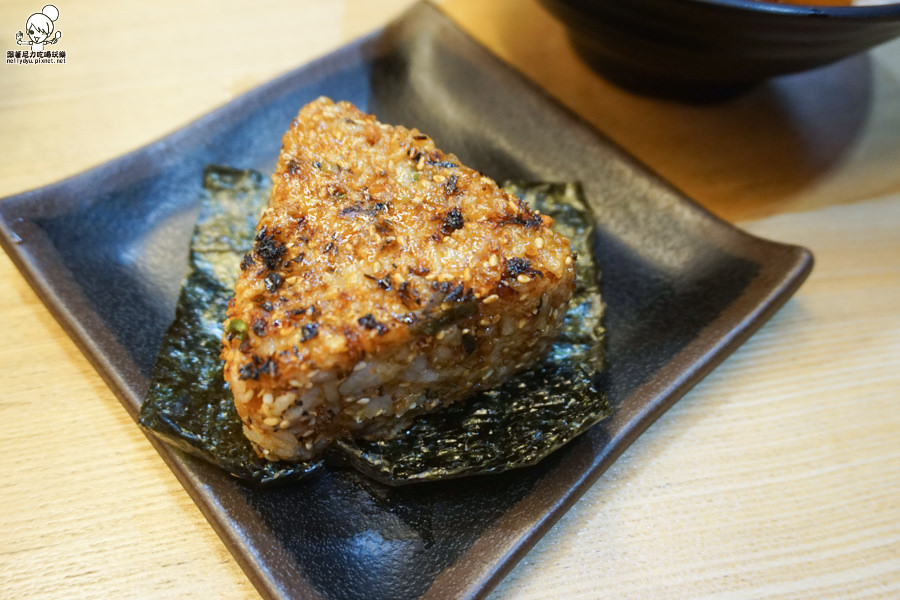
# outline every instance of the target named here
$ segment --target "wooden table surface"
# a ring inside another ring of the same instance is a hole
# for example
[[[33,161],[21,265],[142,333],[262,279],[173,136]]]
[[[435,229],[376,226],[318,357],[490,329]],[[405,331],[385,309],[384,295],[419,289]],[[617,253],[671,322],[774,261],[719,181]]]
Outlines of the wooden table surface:
[[[534,2],[449,0],[441,6],[463,28],[707,208],[757,235],[808,246],[817,258],[812,277],[769,323],[646,432],[537,545],[490,596],[495,599],[579,598],[900,598],[900,54],[899,42],[822,69],[776,80],[721,105],[691,106],[637,96],[614,87],[586,68],[573,53],[559,24]],[[0,252],[0,363],[6,372],[0,397],[0,598],[259,598],[256,592],[191,500],[113,395],[7,258]],[[51,183],[146,144],[254,87],[387,22],[408,7],[410,0],[325,2],[161,1],[148,4],[60,0],[57,27],[68,58],[65,65],[6,65],[0,67],[0,198]],[[14,0],[0,3],[0,47],[15,50],[15,33],[43,3]]]

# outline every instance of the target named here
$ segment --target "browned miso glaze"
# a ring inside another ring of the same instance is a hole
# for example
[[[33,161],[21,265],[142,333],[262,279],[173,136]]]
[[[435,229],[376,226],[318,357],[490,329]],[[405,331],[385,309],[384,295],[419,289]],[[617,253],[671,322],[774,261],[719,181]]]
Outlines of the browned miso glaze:
[[[553,219],[532,211],[522,200],[509,196],[495,182],[437,148],[431,138],[416,129],[382,124],[349,103],[320,98],[302,109],[283,138],[269,204],[258,225],[254,249],[242,261],[223,341],[224,376],[233,392],[246,437],[269,459],[309,460],[337,439],[362,436],[385,440],[409,426],[413,417],[494,387],[539,361],[560,332],[575,285],[575,261],[569,241],[552,230]]]

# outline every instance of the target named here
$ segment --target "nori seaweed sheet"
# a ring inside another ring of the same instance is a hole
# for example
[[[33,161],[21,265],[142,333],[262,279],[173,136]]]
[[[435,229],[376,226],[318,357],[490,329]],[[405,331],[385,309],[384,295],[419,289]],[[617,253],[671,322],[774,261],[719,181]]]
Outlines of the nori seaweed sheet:
[[[330,455],[377,480],[393,485],[501,471],[536,463],[609,414],[608,401],[594,384],[603,362],[602,302],[599,293],[599,272],[592,258],[593,219],[577,184],[507,184],[507,190],[554,219],[554,229],[569,238],[576,253],[578,282],[562,334],[540,365],[507,381],[504,385],[434,413],[420,416],[406,432],[388,441],[351,440],[339,442]],[[267,202],[268,187],[258,172],[209,165],[205,171],[201,209],[191,242],[190,271],[179,298],[174,322],[165,335],[154,370],[151,388],[141,408],[140,425],[172,445],[221,467],[239,478],[261,484],[299,479],[322,467],[322,460],[305,463],[271,462],[258,457],[244,436],[229,388],[223,378],[220,358],[222,325],[243,255],[251,250],[256,223]]]
[[[142,404],[139,422],[145,428],[172,445],[221,467],[239,478],[260,483],[298,479],[318,468],[322,461],[307,463],[271,462],[259,457],[242,433],[242,424],[234,406],[233,397],[224,378],[220,357],[222,329],[228,303],[238,276],[240,259],[252,248],[256,223],[268,200],[268,190],[259,172],[209,166],[204,172],[201,208],[191,241],[190,272],[181,290],[174,321],[166,333],[155,364],[150,391]]]
[[[508,182],[503,186],[507,192],[523,199],[531,208],[539,210],[554,219],[553,230],[568,238],[576,257],[576,289],[570,302],[563,331],[552,349],[549,357],[552,362],[561,363],[567,360],[584,364],[588,370],[602,371],[604,352],[603,341],[605,332],[602,319],[604,308],[600,292],[600,270],[594,259],[594,217],[584,198],[584,193],[579,183],[520,183]]]

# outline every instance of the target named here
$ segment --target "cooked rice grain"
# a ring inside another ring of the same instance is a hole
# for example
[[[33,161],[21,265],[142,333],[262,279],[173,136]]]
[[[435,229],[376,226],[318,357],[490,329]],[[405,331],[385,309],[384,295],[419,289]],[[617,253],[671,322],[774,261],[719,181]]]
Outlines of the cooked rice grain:
[[[458,400],[477,390],[490,388],[539,359],[559,332],[574,285],[574,263],[569,242],[549,229],[550,221],[502,191],[496,183],[435,147],[432,140],[417,130],[382,124],[348,103],[321,98],[304,107],[284,136],[269,207],[261,218],[253,252],[244,259],[225,329],[236,319],[246,324],[246,333],[224,336],[225,372],[248,438],[262,455],[271,459],[305,460],[316,455],[336,439],[349,436],[389,437],[404,429],[415,415]]]

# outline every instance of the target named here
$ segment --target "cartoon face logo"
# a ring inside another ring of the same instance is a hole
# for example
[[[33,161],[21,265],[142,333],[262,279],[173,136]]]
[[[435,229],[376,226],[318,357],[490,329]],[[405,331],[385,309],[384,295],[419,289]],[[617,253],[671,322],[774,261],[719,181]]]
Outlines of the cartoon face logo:
[[[18,45],[31,45],[32,51],[42,51],[45,44],[55,44],[61,38],[61,32],[58,31],[52,36],[54,28],[53,22],[57,20],[59,16],[59,10],[53,5],[45,5],[40,13],[33,14],[26,20],[26,29],[29,40],[25,40],[22,31],[17,32],[16,39]]]

